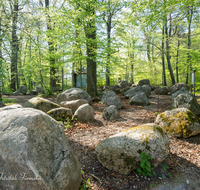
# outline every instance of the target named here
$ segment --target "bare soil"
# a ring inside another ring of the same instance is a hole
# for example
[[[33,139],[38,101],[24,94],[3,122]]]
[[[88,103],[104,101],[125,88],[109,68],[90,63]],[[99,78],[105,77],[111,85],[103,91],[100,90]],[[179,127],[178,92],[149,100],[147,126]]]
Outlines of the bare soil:
[[[89,183],[92,189],[99,190],[145,190],[145,189],[152,190],[166,190],[170,189],[183,190],[200,190],[200,135],[188,138],[187,139],[170,137],[171,141],[170,148],[170,152],[168,158],[155,170],[157,175],[153,177],[146,177],[140,176],[134,171],[127,176],[120,175],[119,173],[104,168],[98,161],[95,152],[95,148],[97,144],[106,138],[128,128],[142,124],[155,122],[156,114],[172,109],[171,104],[171,96],[161,95],[160,96],[154,95],[150,96],[150,105],[145,107],[128,104],[129,99],[124,99],[122,95],[118,94],[122,101],[123,107],[120,111],[120,118],[116,121],[106,121],[102,119],[102,114],[104,107],[101,103],[94,103],[92,104],[95,114],[95,120],[92,122],[85,122],[87,123],[72,121],[71,124],[72,128],[66,128],[66,134],[72,149],[82,166],[82,170],[84,171],[83,178],[84,184],[89,179],[91,179]],[[18,99],[20,105],[21,104],[34,96],[27,95],[25,96],[7,96],[6,98]],[[47,99],[55,102],[55,97],[51,97]]]

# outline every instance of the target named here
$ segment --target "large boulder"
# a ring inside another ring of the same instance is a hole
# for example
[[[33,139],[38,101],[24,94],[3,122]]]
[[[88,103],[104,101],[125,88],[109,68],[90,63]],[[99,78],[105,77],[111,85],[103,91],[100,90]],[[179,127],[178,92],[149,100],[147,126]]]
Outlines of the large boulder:
[[[60,107],[59,105],[48,100],[43,98],[37,97],[35,97],[31,99],[24,103],[23,104],[22,106],[26,108],[28,107],[31,108],[37,109],[42,111],[46,113],[50,110],[55,108],[59,108]]]
[[[16,90],[18,91],[13,92],[12,95],[19,95],[21,93],[25,95],[26,95],[27,91],[28,90],[26,86],[21,86]]]
[[[143,92],[145,92],[145,93],[148,98],[151,94],[151,87],[148,85],[144,85],[140,88],[142,88]]]
[[[149,79],[143,79],[138,82],[138,86],[149,85],[150,87],[150,83]]]
[[[106,92],[101,99],[101,101],[105,106],[106,107],[111,106],[109,105],[114,105],[118,108],[116,109],[121,109],[122,107],[121,99],[118,97],[116,93],[110,90],[107,90]]]
[[[69,89],[65,91],[60,94],[58,94],[57,99],[58,100],[56,100],[58,104],[59,104],[64,101],[70,101],[80,99],[86,99],[90,105],[92,101],[91,98],[91,97],[85,90],[78,88],[72,88],[70,89]]]
[[[199,115],[200,115],[200,106],[197,101],[197,100],[193,94],[189,93],[181,93],[183,94],[179,94],[176,98],[173,99],[173,107],[178,108],[186,108],[192,111],[194,114]]]
[[[170,140],[160,127],[154,124],[147,124],[135,127],[134,127],[112,136],[102,141],[97,145],[95,149],[99,162],[105,167],[111,170],[117,171],[122,174],[128,175],[131,171],[137,169],[141,160],[139,157],[142,152],[145,152],[152,157],[151,163],[153,167],[157,167],[162,161],[164,161],[169,152],[168,153],[169,148]]]
[[[46,113],[53,118],[58,121],[63,121],[67,119],[67,118],[71,119],[72,117],[72,110],[68,108],[64,108],[63,107],[59,108],[56,108],[51,110]]]
[[[89,121],[93,121],[94,119],[94,111],[92,107],[88,104],[84,104],[82,105],[78,108],[74,114],[73,119],[77,119],[78,121],[82,121],[84,122]]]
[[[139,92],[133,96],[129,102],[129,104],[134,105],[146,106],[149,105],[149,100],[144,92]]]
[[[1,180],[0,185],[1,189],[28,190],[57,190],[55,189],[64,190],[78,190],[81,182],[81,167],[78,161],[74,155],[71,149],[66,136],[63,130],[63,126],[43,112],[42,111],[29,108],[22,108],[18,109],[8,110],[1,112],[0,123],[0,166]],[[13,178],[10,181],[9,178]]]
[[[15,109],[22,108],[24,107],[19,104],[12,104],[14,105],[10,105],[0,108],[0,112],[7,110]]]
[[[198,117],[194,115],[191,111],[185,108],[178,108],[170,111],[166,111],[158,115],[156,119],[155,123],[159,125],[167,134],[178,137],[183,137],[185,138],[196,135],[200,133],[200,121]]]
[[[171,95],[176,92],[178,91],[183,87],[185,87],[189,92],[189,86],[187,84],[181,83],[177,83],[173,85],[170,89],[170,91]]]
[[[141,92],[145,92],[143,91],[141,86],[137,86],[137,87],[132,88],[128,90],[125,92],[124,91],[124,96],[127,98],[131,98],[132,97],[138,93]]]
[[[112,120],[119,119],[120,115],[120,113],[118,109],[117,110],[116,106],[112,105],[108,107],[107,107],[103,110],[103,114],[102,115],[104,120]]]
[[[189,93],[189,91],[184,87],[183,87],[178,91],[176,91],[176,92],[172,94],[172,101],[180,94]]]
[[[79,100],[65,101],[60,103],[61,106],[67,108],[68,108],[72,110],[72,113],[76,113],[75,112],[78,108],[79,107],[84,104],[88,104],[88,101],[85,99],[77,99]]]

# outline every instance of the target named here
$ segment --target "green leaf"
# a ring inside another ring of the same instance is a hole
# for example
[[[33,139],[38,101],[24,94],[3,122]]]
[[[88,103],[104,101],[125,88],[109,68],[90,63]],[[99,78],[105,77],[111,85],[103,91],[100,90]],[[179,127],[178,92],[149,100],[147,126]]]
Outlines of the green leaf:
[[[150,168],[151,168],[151,164],[148,160],[146,163],[146,165]]]

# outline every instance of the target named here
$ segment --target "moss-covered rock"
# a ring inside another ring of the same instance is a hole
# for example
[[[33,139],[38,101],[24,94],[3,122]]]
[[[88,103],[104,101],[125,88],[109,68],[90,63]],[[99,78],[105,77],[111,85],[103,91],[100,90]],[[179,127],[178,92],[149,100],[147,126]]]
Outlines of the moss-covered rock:
[[[200,125],[199,121],[200,121],[198,117],[194,115],[191,111],[185,108],[178,108],[173,110],[164,112],[158,115],[156,119],[155,123],[162,127],[162,128],[167,134],[178,137],[183,137],[185,138],[196,135],[200,133]]]
[[[24,107],[28,107],[40,110],[46,113],[50,110],[56,108],[60,108],[60,106],[59,105],[48,100],[43,98],[37,97],[35,97],[31,99],[24,103],[23,104],[22,106]]]
[[[67,119],[68,118],[70,118],[71,120],[72,116],[72,110],[68,108],[64,108],[60,107],[62,108],[56,108],[51,110],[46,113],[53,118],[58,121],[63,121]]]
[[[132,170],[137,169],[141,160],[139,159],[140,153],[145,152],[152,157],[151,163],[153,167],[157,166],[165,159],[169,152],[169,146],[170,140],[160,127],[155,124],[149,124],[133,127],[118,134],[112,136],[102,141],[96,146],[95,150],[98,157],[99,162],[101,162],[103,166],[111,170],[117,171],[122,174],[128,175]]]

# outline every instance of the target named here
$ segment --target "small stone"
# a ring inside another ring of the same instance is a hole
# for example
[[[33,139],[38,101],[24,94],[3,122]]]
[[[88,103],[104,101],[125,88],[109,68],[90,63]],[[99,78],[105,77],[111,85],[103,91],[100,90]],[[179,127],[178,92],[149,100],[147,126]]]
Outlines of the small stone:
[[[190,181],[186,180],[186,183],[189,184],[189,182]]]
[[[161,177],[157,177],[161,180],[163,179]]]
[[[150,178],[147,179],[150,181]]]
[[[136,186],[133,186],[133,188],[136,188]]]

